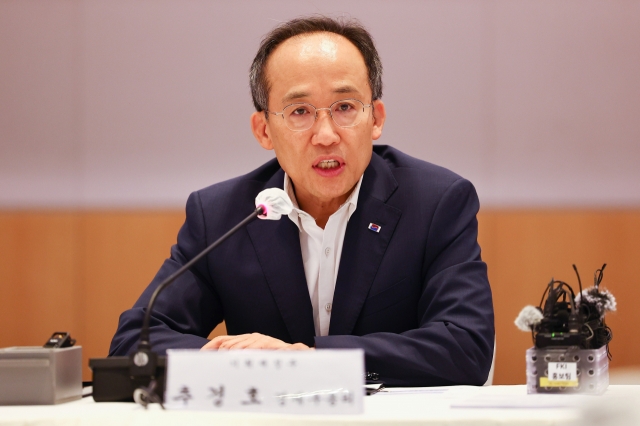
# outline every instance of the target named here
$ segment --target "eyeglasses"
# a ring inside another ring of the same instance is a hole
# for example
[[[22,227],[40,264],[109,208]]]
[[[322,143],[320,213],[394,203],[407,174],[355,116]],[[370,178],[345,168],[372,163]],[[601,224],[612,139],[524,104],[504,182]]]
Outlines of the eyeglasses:
[[[356,99],[345,99],[334,102],[327,108],[317,108],[310,104],[306,103],[296,103],[288,105],[280,112],[265,111],[269,113],[282,116],[287,127],[293,131],[304,131],[310,129],[314,124],[317,119],[318,111],[327,110],[335,124],[341,127],[352,127],[358,125],[365,115],[365,108],[372,107],[372,103],[366,105]]]

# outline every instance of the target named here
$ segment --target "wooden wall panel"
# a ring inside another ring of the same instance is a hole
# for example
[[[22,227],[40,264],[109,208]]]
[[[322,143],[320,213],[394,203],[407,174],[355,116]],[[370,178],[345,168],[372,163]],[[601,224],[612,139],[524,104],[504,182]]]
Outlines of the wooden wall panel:
[[[121,312],[132,305],[167,256],[184,218],[184,213],[173,211],[151,211],[39,212],[0,212],[0,347],[16,345],[41,345],[52,331],[68,329],[83,347],[85,380],[90,380],[87,358],[105,356]],[[608,317],[608,322],[614,331],[612,368],[640,364],[636,325],[640,323],[640,311],[632,303],[640,298],[640,288],[636,281],[640,274],[640,211],[517,211],[496,210],[480,212],[479,219],[483,258],[488,263],[496,316],[497,344],[495,384],[524,383],[524,352],[531,344],[531,336],[516,329],[512,322],[525,304],[538,304],[545,286],[552,276],[574,284],[575,280],[571,264],[576,262],[586,287],[592,285],[593,272],[604,263],[608,263],[603,284],[615,294],[618,300],[619,312]],[[226,332],[223,324],[212,332],[212,336]]]
[[[175,244],[178,231],[184,220],[184,212],[92,212],[83,215],[80,222],[80,244],[83,255],[81,278],[83,292],[82,315],[84,320],[82,325],[85,365],[85,377],[89,380],[88,358],[103,357],[107,355],[111,340],[116,330],[120,314],[132,306],[155,275],[165,259],[170,255],[170,247]],[[226,333],[226,328],[222,325],[212,332],[212,336]]]
[[[184,214],[177,212],[92,212],[83,215],[80,222],[81,236],[79,242],[83,257],[81,279],[83,291],[83,355],[85,359],[107,356],[109,345],[117,326],[120,313],[131,307],[157,272],[165,258],[169,257],[171,245],[175,244],[177,233],[184,219]]]
[[[80,312],[82,301],[79,297],[78,286],[79,256],[77,244],[78,236],[78,214],[63,212],[54,213],[3,212],[0,216],[0,330],[0,347],[20,345],[42,345],[54,331],[75,330],[81,321]]]

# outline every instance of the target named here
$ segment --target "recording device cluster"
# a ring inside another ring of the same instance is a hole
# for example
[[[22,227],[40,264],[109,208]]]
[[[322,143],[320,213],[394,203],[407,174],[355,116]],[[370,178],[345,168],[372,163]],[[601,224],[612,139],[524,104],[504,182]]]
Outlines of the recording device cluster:
[[[614,296],[608,291],[600,288],[603,277],[604,265],[594,273],[594,286],[583,290],[579,274],[575,265],[573,265],[578,281],[580,292],[576,295],[570,285],[565,282],[552,279],[547,286],[544,292],[539,306],[535,307],[530,305],[523,308],[515,321],[516,326],[523,331],[531,331],[534,344],[537,349],[577,347],[581,349],[598,349],[606,345],[609,358],[608,345],[612,338],[612,332],[605,322],[605,313],[616,311],[616,302]]]

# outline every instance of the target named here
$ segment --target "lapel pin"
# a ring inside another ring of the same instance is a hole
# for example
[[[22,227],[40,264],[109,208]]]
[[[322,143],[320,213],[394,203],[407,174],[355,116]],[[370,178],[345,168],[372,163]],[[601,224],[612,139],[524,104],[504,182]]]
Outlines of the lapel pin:
[[[370,223],[368,227],[368,229],[377,233],[379,233],[381,229],[381,226],[378,225],[373,223]]]

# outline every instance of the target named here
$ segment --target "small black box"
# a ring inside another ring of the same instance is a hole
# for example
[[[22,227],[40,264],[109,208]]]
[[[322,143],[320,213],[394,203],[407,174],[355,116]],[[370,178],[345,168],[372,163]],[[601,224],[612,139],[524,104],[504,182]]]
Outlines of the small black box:
[[[100,358],[94,358],[89,360],[89,365],[93,373],[93,397],[96,402],[133,402],[133,394],[135,390],[140,387],[147,387],[149,384],[149,378],[141,377],[132,377],[130,373],[130,359],[127,355],[118,357]],[[164,393],[166,381],[166,356],[159,356],[155,376],[158,386],[156,393],[164,399]]]

